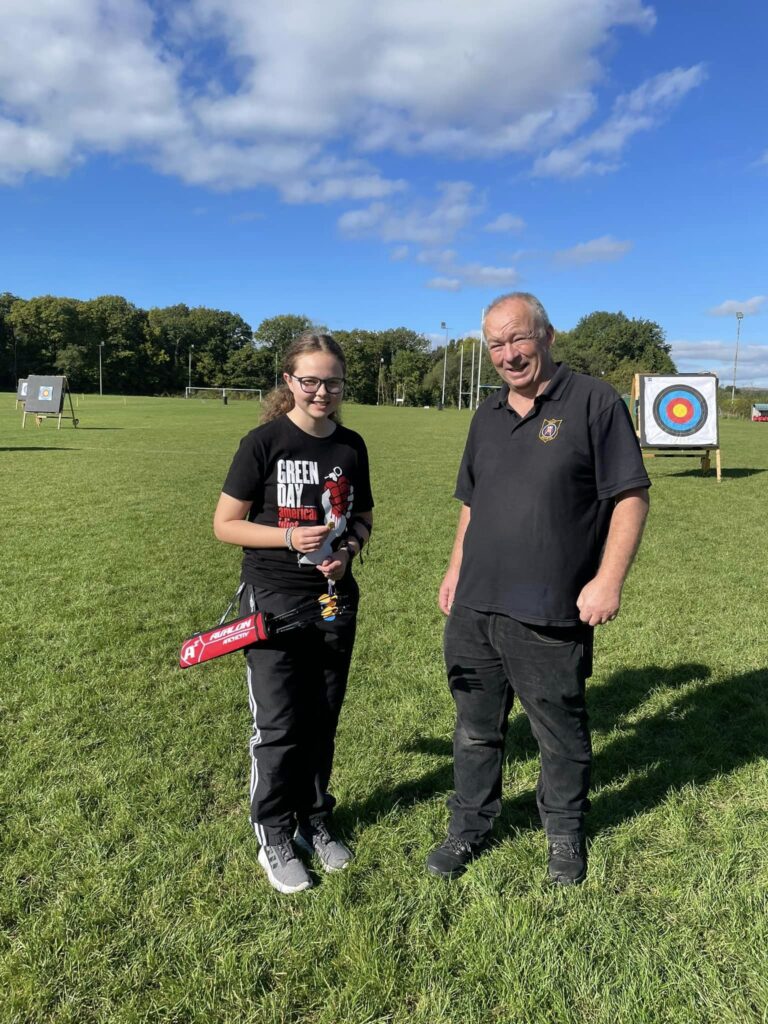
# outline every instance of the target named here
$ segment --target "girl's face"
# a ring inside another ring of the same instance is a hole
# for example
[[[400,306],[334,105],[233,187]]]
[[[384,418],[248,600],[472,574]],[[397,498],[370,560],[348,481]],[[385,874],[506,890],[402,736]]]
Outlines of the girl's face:
[[[328,392],[328,388],[335,390],[344,379],[344,370],[340,361],[330,353],[319,351],[299,355],[295,363],[293,374],[283,374],[284,380],[293,395],[296,409],[300,414],[308,416],[311,420],[316,421],[330,416],[340,405],[343,397],[343,390],[333,394]],[[304,378],[303,387],[297,378]]]

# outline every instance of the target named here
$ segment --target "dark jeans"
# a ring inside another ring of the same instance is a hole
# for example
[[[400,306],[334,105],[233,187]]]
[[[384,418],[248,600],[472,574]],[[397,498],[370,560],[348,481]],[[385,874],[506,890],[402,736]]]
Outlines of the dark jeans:
[[[246,650],[250,707],[253,718],[253,734],[250,742],[251,764],[251,821],[261,844],[275,844],[293,836],[296,824],[330,815],[336,801],[328,791],[335,746],[335,735],[346,688],[356,628],[357,585],[351,579],[348,585],[351,610],[332,622],[324,621],[280,635]],[[307,601],[306,597],[271,592],[247,585],[240,600],[242,615],[256,608],[276,615]]]
[[[585,681],[591,672],[592,630],[587,627],[543,627],[528,625],[509,617],[454,605],[446,624],[444,650],[450,688],[458,711],[454,739],[454,794],[447,804],[452,810],[450,833],[474,844],[485,840],[501,807],[502,762],[509,715],[516,693],[527,716],[540,751],[541,769],[537,789],[537,802],[542,822],[548,837],[582,834],[584,814],[589,808],[588,794],[592,756],[585,700]]]

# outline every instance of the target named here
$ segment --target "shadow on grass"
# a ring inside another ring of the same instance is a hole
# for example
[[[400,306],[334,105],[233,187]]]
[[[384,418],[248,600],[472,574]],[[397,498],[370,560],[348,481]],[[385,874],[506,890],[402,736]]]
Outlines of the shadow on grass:
[[[709,682],[710,668],[694,661],[667,668],[652,665],[616,673],[588,694],[592,731],[605,733],[620,727],[621,733],[607,743],[595,758],[592,789],[598,789],[588,819],[588,831],[593,835],[649,810],[663,801],[669,794],[691,784],[699,786],[766,755],[768,748],[768,669],[749,672],[716,682]],[[452,791],[452,738],[421,737],[404,748],[407,752],[432,755],[442,760],[439,766],[415,778],[374,789],[366,800],[341,808],[340,817],[364,826],[398,805],[411,805]],[[505,799],[494,832],[499,839],[513,829],[540,828],[533,789],[511,800]],[[505,753],[505,765],[538,757],[538,749],[525,716],[519,714],[510,721]],[[663,709],[627,724],[625,718],[644,704],[655,690],[665,696]],[[700,685],[677,696],[674,692],[697,680]]]
[[[752,476],[767,471],[763,468],[754,468],[742,467],[740,468],[723,468],[721,471],[722,478],[738,479]],[[691,469],[665,474],[668,477],[701,477],[702,475],[700,470]],[[708,474],[708,478],[715,478],[714,470]]]
[[[594,760],[593,787],[619,786],[596,795],[589,818],[590,831],[597,832],[620,823],[661,803],[670,793],[690,784],[699,786],[763,757],[768,749],[768,708],[765,697],[768,686],[768,668],[740,674],[717,682],[705,682],[674,700],[659,711],[623,728],[622,735],[607,745]],[[689,678],[706,680],[711,673],[703,666],[683,666],[670,670],[652,666],[639,670],[616,673],[603,688],[627,689],[639,696],[653,689],[680,686],[687,669],[692,671]],[[599,702],[594,716],[595,726],[600,720]]]
[[[75,451],[80,449],[61,446],[53,446],[49,447],[39,446],[15,446],[13,447],[0,447],[0,452],[15,452],[28,451],[32,452],[67,451]]]

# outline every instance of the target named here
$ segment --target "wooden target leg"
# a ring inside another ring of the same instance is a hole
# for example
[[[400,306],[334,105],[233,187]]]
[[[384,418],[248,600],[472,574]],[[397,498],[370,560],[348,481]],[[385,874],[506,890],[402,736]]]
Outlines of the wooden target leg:
[[[711,465],[709,451],[706,451],[701,458],[701,470],[702,476],[706,476],[710,473]]]
[[[721,455],[719,447],[716,451],[716,472],[717,482],[720,483],[721,481]]]

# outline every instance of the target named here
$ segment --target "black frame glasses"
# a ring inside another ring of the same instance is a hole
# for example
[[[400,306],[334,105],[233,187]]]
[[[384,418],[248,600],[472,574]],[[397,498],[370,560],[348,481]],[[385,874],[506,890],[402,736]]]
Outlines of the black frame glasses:
[[[305,394],[316,394],[322,385],[328,395],[337,395],[343,393],[346,381],[345,378],[333,377],[323,379],[311,376],[300,377],[290,373],[291,378],[298,382],[301,389]]]

